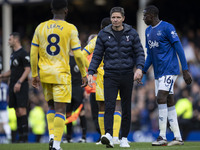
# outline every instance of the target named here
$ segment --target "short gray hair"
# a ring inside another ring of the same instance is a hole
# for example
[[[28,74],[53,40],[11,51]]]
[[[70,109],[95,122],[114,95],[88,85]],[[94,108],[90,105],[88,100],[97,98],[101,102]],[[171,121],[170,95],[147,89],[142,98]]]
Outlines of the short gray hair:
[[[120,7],[113,7],[110,12],[110,17],[114,12],[118,12],[122,14],[122,16],[125,16],[124,8]]]

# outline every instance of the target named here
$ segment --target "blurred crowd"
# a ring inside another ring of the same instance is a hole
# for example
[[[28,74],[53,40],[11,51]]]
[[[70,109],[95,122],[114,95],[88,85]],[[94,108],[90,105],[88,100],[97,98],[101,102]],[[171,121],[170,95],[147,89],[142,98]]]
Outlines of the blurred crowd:
[[[188,62],[189,70],[193,78],[193,82],[191,86],[186,86],[186,85],[181,74],[177,79],[174,88],[174,92],[176,103],[176,108],[179,120],[179,124],[182,132],[183,132],[183,139],[187,139],[186,138],[190,130],[200,130],[200,29],[194,30],[189,29],[185,34],[178,33],[182,43],[185,52],[186,58]],[[157,105],[155,100],[153,71],[152,67],[148,73],[144,76],[142,81],[143,83],[142,85],[134,84],[132,95],[132,114],[131,131],[141,130],[146,131],[158,131],[158,114]],[[30,74],[29,83],[30,88],[29,95],[29,120],[30,132],[38,135],[37,140],[38,142],[40,138],[47,130],[45,115],[48,109],[47,104],[42,93],[42,87],[38,90],[33,88],[31,85],[31,76]],[[85,91],[84,96],[85,101],[84,105],[86,114],[88,132],[95,132],[95,127],[92,119],[90,102],[89,101],[89,95]],[[85,32],[80,32],[80,39],[83,48],[87,43],[87,39],[90,34],[98,33],[98,31],[91,31],[87,30],[81,30]],[[24,49],[30,53],[31,39],[27,37],[23,37],[22,42]],[[79,126],[80,128],[79,119],[74,123],[75,127],[75,131],[80,131]],[[0,29],[0,51],[2,54],[2,34]],[[39,127],[41,129],[34,129]],[[39,120],[33,120],[37,118]]]

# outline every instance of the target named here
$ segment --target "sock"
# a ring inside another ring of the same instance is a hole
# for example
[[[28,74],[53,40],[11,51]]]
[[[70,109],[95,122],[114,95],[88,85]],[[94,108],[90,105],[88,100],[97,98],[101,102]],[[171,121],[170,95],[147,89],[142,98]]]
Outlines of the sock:
[[[60,150],[60,145],[61,141],[54,141],[53,144],[53,148],[56,148],[56,150]]]
[[[86,119],[84,115],[82,116],[80,116],[80,122],[82,130],[82,139],[86,139],[86,132],[87,130]]]
[[[182,138],[180,132],[178,123],[177,119],[177,115],[176,111],[175,106],[170,106],[172,107],[168,107],[168,118],[171,130],[173,131],[174,135],[174,136],[177,140],[181,140],[182,142]]]
[[[159,118],[159,126],[160,134],[159,135],[164,139],[166,139],[166,135],[167,121],[167,116],[168,112],[167,108],[167,104],[158,104]]]
[[[100,112],[99,111],[98,120],[100,129],[101,135],[104,135],[105,134],[104,121],[104,111]]]
[[[23,132],[21,126],[21,117],[17,117],[17,129],[19,136],[19,137],[18,141],[21,142],[22,142],[23,136]]]
[[[121,112],[117,111],[115,111],[114,116],[113,130],[113,137],[119,137],[119,133],[121,125]]]
[[[17,131],[18,130],[14,131],[11,130],[12,139],[12,143],[16,143],[17,141],[16,136],[17,138]]]
[[[21,118],[21,122],[22,136],[22,140],[23,142],[27,142],[28,140],[28,120],[27,115],[22,116],[19,118]]]
[[[65,124],[65,115],[61,113],[57,113],[55,114],[54,123],[54,140],[57,141],[61,141],[63,135]]]
[[[6,136],[7,139],[10,140],[11,140],[11,131],[10,127],[8,123],[4,123],[3,126]]]
[[[49,110],[46,115],[47,119],[48,128],[49,134],[49,142],[51,138],[54,138],[54,124],[55,110]]]
[[[67,129],[67,134],[66,139],[69,140],[71,139],[72,133],[72,123],[69,123],[66,125]]]

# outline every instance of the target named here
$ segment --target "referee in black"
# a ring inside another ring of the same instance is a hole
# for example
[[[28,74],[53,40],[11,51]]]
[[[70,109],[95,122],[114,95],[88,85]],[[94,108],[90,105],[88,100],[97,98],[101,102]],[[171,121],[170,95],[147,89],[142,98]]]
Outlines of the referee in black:
[[[0,74],[0,78],[3,78],[10,77],[9,92],[9,107],[15,109],[17,118],[17,125],[19,137],[19,142],[22,143],[28,142],[28,123],[27,114],[28,94],[29,90],[28,81],[28,76],[30,72],[30,58],[27,52],[22,48],[20,34],[16,32],[14,32],[10,34],[9,41],[9,45],[12,49],[13,51],[10,57],[10,70],[4,73]]]

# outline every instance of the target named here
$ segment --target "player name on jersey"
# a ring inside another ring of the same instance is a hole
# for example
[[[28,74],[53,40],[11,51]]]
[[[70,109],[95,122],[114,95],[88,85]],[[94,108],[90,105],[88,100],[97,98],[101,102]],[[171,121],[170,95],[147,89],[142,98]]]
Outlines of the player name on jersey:
[[[51,29],[56,28],[62,31],[63,29],[63,27],[59,25],[55,24],[49,24],[51,25],[47,25],[47,29]]]

